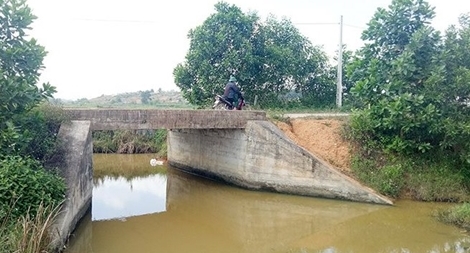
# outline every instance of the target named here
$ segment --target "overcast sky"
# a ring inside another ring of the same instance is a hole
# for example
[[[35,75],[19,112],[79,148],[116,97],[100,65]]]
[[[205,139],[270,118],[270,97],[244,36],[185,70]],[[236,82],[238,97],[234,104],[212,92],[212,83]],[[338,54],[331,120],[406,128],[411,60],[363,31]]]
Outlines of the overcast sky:
[[[214,10],[214,5],[218,0],[175,0],[169,1],[139,0],[28,0],[29,5],[38,19],[34,22],[31,34],[49,52],[44,62],[46,68],[41,77],[41,82],[49,82],[58,89],[55,98],[73,99],[98,97],[103,94],[114,94],[154,89],[179,90],[174,83],[172,72],[177,63],[183,62],[189,46],[187,36],[188,30],[201,24]],[[362,44],[360,34],[378,7],[387,7],[392,0],[226,0],[240,7],[244,11],[255,10],[264,18],[270,13],[279,17],[287,17],[298,27],[302,34],[308,36],[314,45],[322,45],[328,54],[333,55],[339,44],[339,21],[342,14],[344,20],[343,43],[347,44],[349,49],[358,49]],[[437,7],[433,26],[441,30],[457,22],[457,17],[464,12],[470,12],[470,1],[460,0],[429,0],[430,5]]]

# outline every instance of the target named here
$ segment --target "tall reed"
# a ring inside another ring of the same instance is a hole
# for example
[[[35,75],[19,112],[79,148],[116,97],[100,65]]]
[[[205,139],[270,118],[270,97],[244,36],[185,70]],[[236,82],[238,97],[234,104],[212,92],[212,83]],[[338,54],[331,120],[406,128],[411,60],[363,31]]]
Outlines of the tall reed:
[[[61,205],[53,206],[45,206],[41,203],[35,214],[28,213],[14,220],[8,212],[0,222],[0,253],[47,253],[55,251],[52,247],[53,233],[52,229],[55,221],[60,211]]]

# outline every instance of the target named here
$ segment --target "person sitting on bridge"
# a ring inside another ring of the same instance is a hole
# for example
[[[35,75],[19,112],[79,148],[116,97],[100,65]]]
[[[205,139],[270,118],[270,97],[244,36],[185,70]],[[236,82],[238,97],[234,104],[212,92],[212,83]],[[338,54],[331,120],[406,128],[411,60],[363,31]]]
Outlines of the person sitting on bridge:
[[[244,100],[243,96],[239,88],[236,84],[236,79],[234,76],[230,76],[229,81],[226,85],[224,91],[223,98],[230,103],[230,109],[233,109],[235,101],[237,103],[236,105],[238,110],[242,109],[237,107],[241,106],[238,103],[239,99]]]

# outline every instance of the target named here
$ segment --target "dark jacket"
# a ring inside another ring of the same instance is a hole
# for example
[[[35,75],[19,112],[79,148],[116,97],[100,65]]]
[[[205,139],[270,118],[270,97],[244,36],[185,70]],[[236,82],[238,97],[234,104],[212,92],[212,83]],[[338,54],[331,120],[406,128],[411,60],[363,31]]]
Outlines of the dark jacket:
[[[239,88],[236,86],[234,82],[228,82],[225,87],[224,93],[224,97],[228,99],[232,100],[232,103],[235,99],[242,98],[243,98],[242,93],[241,93]]]

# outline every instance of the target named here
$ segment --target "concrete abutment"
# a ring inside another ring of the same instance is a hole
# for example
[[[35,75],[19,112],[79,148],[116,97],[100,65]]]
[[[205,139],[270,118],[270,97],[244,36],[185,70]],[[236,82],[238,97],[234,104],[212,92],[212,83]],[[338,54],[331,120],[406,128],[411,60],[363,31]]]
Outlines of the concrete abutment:
[[[52,244],[53,248],[60,249],[64,246],[70,234],[75,228],[81,218],[85,215],[91,204],[93,186],[92,161],[93,150],[92,146],[91,125],[91,121],[73,121],[61,125],[58,135],[59,144],[60,148],[53,158],[51,163],[47,166],[57,168],[64,179],[67,187],[65,201],[53,227],[52,232],[53,240]]]
[[[348,200],[362,202],[391,205],[392,201],[338,171],[327,163],[297,145],[272,123],[268,121],[249,121],[244,129],[207,130],[195,129],[177,129],[169,131],[168,140],[168,160],[170,165],[188,172],[226,182],[235,185],[254,190],[264,190],[290,194]]]

